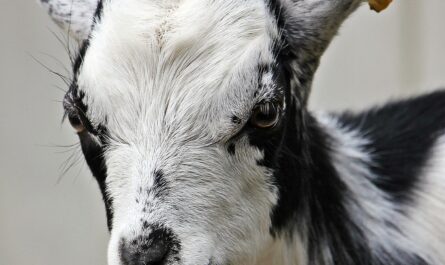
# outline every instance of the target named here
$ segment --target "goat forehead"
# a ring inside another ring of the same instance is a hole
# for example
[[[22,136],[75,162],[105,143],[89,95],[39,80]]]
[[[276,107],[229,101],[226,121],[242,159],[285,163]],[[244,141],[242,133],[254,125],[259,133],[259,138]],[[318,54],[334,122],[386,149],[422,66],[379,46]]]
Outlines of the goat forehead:
[[[202,0],[165,1],[127,0],[127,1],[106,1],[100,22],[96,25],[78,75],[78,87],[85,93],[90,115],[98,122],[117,120],[122,123],[126,120],[133,122],[135,117],[142,113],[154,113],[148,117],[159,117],[175,116],[171,119],[180,120],[194,112],[195,119],[210,118],[215,119],[219,115],[227,115],[231,105],[240,105],[251,96],[256,88],[258,79],[258,65],[272,64],[274,57],[271,50],[277,34],[275,25],[264,2],[256,0],[247,1],[229,0],[212,1]]]

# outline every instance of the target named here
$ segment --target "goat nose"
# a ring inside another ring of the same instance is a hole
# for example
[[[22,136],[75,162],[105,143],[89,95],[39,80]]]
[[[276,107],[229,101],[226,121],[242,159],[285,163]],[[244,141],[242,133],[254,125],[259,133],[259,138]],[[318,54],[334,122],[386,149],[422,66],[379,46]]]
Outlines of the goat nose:
[[[169,250],[169,243],[167,237],[164,236],[164,232],[160,230],[156,230],[146,237],[140,236],[137,238],[130,241],[123,239],[121,240],[120,251],[121,260],[124,265],[161,265],[165,258]]]

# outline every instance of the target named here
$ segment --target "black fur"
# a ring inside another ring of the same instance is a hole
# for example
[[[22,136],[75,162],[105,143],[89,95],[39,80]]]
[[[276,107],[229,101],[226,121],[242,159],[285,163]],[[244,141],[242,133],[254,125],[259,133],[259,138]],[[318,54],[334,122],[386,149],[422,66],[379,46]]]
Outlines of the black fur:
[[[307,235],[309,264],[315,263],[319,258],[324,248],[329,249],[333,257],[333,264],[344,265],[362,264],[367,265],[426,265],[426,261],[414,254],[396,250],[395,253],[372,253],[363,231],[351,218],[346,208],[345,200],[352,196],[333,166],[330,155],[332,151],[330,135],[322,129],[306,108],[306,104],[314,74],[319,64],[319,58],[328,45],[332,37],[328,34],[323,36],[312,26],[296,17],[290,17],[283,8],[280,1],[269,0],[270,13],[274,16],[281,34],[274,51],[285,81],[281,86],[285,88],[287,109],[280,126],[273,131],[254,131],[249,133],[250,143],[264,151],[265,158],[257,164],[274,169],[274,181],[279,190],[279,200],[271,215],[272,223],[271,232],[273,236],[292,236],[291,230],[308,227]],[[345,125],[366,130],[377,124],[379,130],[371,139],[370,147],[376,145],[375,154],[387,154],[376,159],[372,168],[381,178],[376,180],[376,185],[393,196],[395,201],[406,201],[408,196],[405,192],[413,189],[417,182],[416,178],[435,140],[445,126],[444,100],[435,98],[438,94],[410,101],[393,104],[381,109],[356,115],[344,114],[340,118]],[[427,121],[421,121],[415,124],[409,118],[421,119],[422,113],[441,109],[443,110],[428,117]],[[344,14],[350,13],[358,6],[344,3]],[[333,28],[345,18],[340,17],[325,28]],[[395,164],[392,156],[396,156],[399,150],[405,154],[398,157]],[[410,108],[403,119],[397,116],[404,112],[404,108]],[[426,137],[419,136],[421,131],[428,131]],[[296,63],[299,67],[296,72],[291,63]],[[290,79],[295,81],[295,87],[291,87]],[[390,134],[395,138],[390,144],[391,138],[386,134]],[[411,131],[407,134],[403,133],[406,129]],[[405,162],[413,162],[406,167]],[[413,109],[408,105],[416,105]],[[388,153],[383,151],[398,151]],[[416,142],[416,138],[423,138]],[[407,143],[410,139],[415,141]]]
[[[104,151],[103,147],[99,145],[92,137],[93,137],[89,131],[85,131],[80,133],[79,132],[79,137],[83,153],[85,157],[87,163],[93,175],[96,179],[100,188],[103,198],[105,205],[107,217],[107,224],[110,231],[111,231],[112,227],[113,212],[112,211],[112,198],[107,195],[106,189],[106,185],[105,181],[107,176],[107,170],[105,162],[103,155]]]
[[[329,156],[329,137],[318,127],[317,123],[306,110],[296,108],[296,99],[288,98],[287,102],[290,107],[285,117],[284,126],[281,131],[275,134],[273,141],[250,141],[265,152],[265,160],[264,165],[274,169],[274,176],[276,185],[279,189],[279,200],[277,205],[274,209],[271,216],[273,224],[271,231],[273,236],[291,231],[303,224],[309,228],[308,240],[309,244],[309,260],[312,265],[317,259],[326,243],[335,255],[335,264],[364,264],[371,259],[371,254],[366,251],[366,241],[361,230],[351,221],[344,206],[344,200],[349,194],[344,183],[340,179],[332,165]]]
[[[329,155],[334,152],[329,134],[323,130],[301,102],[303,99],[291,95],[290,86],[284,83],[287,109],[279,127],[269,131],[255,130],[247,131],[251,144],[264,151],[265,157],[259,164],[274,170],[274,181],[279,190],[279,198],[278,203],[271,214],[272,222],[271,232],[273,236],[293,236],[288,232],[301,227],[307,227],[309,265],[316,262],[324,248],[328,248],[333,255],[333,264],[344,265],[406,265],[428,265],[423,258],[415,254],[395,249],[393,253],[373,253],[359,224],[354,222],[346,208],[345,200],[354,198],[336,171]],[[435,141],[445,130],[445,92],[442,91],[414,99],[392,103],[387,106],[358,114],[344,114],[339,117],[344,125],[360,130],[372,140],[368,147],[372,151],[374,164],[369,166],[380,178],[376,179],[375,185],[394,197],[395,204],[406,201],[418,181],[417,177],[428,156]]]
[[[162,198],[162,197],[167,195],[170,189],[168,183],[162,170],[157,170],[153,172],[154,178],[154,184],[152,188],[151,189],[152,192],[156,192],[155,193],[154,197],[158,198]]]
[[[235,155],[236,151],[236,147],[234,143],[230,143],[227,148],[228,153],[231,155]]]
[[[426,261],[415,254],[396,249],[393,253],[373,253],[364,234],[359,225],[352,220],[346,208],[345,199],[353,199],[347,187],[334,168],[330,158],[331,148],[329,135],[320,128],[316,120],[304,109],[296,109],[295,99],[290,99],[291,107],[286,116],[286,126],[272,137],[250,141],[265,152],[265,161],[262,161],[262,165],[274,169],[274,178],[280,194],[278,203],[274,209],[271,216],[273,224],[270,232],[275,236],[292,236],[291,230],[307,227],[308,254],[309,264],[315,264],[324,248],[328,248],[333,256],[333,264],[340,265],[353,265],[357,264],[366,265],[427,265]],[[418,164],[422,162],[417,160],[413,164]],[[383,112],[381,119],[386,118]],[[430,111],[435,110],[433,105]]]
[[[94,18],[94,24],[101,20],[103,12],[103,0],[99,0],[98,3],[95,13]]]
[[[374,181],[376,186],[388,193],[396,203],[402,203],[412,201],[412,192],[418,183],[424,166],[438,137],[445,133],[445,91],[442,90],[423,96],[401,101],[395,102],[358,114],[346,113],[341,116],[341,121],[348,127],[359,130],[371,141],[367,147],[375,164],[370,167],[377,177]]]

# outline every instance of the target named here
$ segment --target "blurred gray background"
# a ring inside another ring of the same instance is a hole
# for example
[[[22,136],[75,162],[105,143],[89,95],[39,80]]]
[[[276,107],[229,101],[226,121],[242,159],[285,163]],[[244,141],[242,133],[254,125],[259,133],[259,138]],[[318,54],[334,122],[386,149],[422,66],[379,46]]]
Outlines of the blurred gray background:
[[[98,188],[81,157],[79,147],[68,147],[78,141],[69,125],[60,123],[62,118],[61,100],[66,86],[63,82],[33,60],[33,56],[58,72],[64,73],[63,66],[70,67],[67,53],[52,32],[64,38],[62,34],[33,0],[0,0],[0,265],[19,265],[23,264],[42,265],[105,265],[108,234],[106,228],[105,214]],[[396,0],[389,10],[377,15],[364,6],[346,23],[324,57],[314,85],[311,103],[312,109],[337,110],[349,108],[357,110],[373,104],[383,103],[389,99],[415,94],[445,86],[445,0]],[[70,162],[76,164],[64,175],[67,160],[72,155]]]

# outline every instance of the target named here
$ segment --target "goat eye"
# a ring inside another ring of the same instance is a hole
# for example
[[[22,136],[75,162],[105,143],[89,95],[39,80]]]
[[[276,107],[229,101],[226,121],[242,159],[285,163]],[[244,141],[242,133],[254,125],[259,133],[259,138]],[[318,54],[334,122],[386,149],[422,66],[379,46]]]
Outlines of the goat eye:
[[[81,133],[82,132],[86,129],[79,115],[73,114],[69,114],[68,117],[69,121],[71,125],[75,130],[77,133]]]
[[[280,113],[281,113],[279,105],[275,103],[271,102],[267,102],[256,106],[253,111],[252,115],[250,119],[250,123],[255,127],[262,129],[266,129],[274,127],[278,122],[280,117]]]

